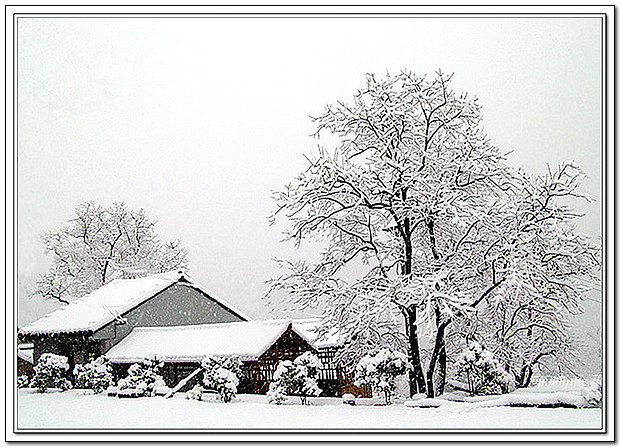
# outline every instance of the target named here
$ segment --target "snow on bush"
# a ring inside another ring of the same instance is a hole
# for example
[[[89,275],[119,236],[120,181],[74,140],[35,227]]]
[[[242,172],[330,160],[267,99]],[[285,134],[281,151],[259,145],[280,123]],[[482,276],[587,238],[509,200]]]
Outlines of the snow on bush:
[[[49,353],[42,354],[34,368],[34,375],[30,383],[31,387],[36,388],[38,392],[44,392],[49,388],[59,388],[64,391],[71,388],[71,382],[65,376],[69,368],[67,357],[62,356]]]
[[[222,401],[228,403],[236,396],[237,388],[239,381],[239,376],[241,372],[241,363],[238,357],[205,357],[201,364],[204,371],[203,383],[205,388],[215,390],[218,394]]]
[[[323,391],[318,387],[317,380],[318,371],[321,365],[317,357],[310,352],[306,352],[299,356],[292,362],[290,360],[280,361],[276,370],[267,395],[269,403],[280,404],[285,401],[286,396],[299,396],[301,401],[302,405],[308,405],[308,396],[318,396]]]
[[[467,380],[468,388],[472,395],[477,394],[504,394],[514,389],[514,377],[499,365],[492,352],[484,348],[480,343],[474,341],[470,343],[468,348],[463,351],[457,363],[457,368],[460,375]]]
[[[584,388],[582,392],[582,396],[591,407],[600,407],[602,399],[602,385],[599,377],[598,379],[592,381]]]
[[[94,391],[95,395],[101,393],[113,384],[113,379],[112,368],[107,359],[103,357],[101,357],[83,365],[76,365],[74,369],[75,385],[76,388],[90,389]]]
[[[356,368],[355,379],[355,386],[361,386],[367,384],[371,385],[375,389],[383,393],[384,398],[387,405],[391,404],[396,388],[396,378],[401,375],[405,374],[408,368],[408,364],[406,355],[400,352],[394,351],[384,348],[373,354],[368,354],[361,359]]]
[[[17,388],[19,388],[19,389],[28,387],[30,383],[30,377],[26,375],[22,375],[17,377]]]
[[[342,397],[343,404],[354,405],[356,405],[356,399],[355,395],[349,393],[345,393]]]
[[[128,371],[128,376],[118,381],[118,390],[120,391],[132,389],[137,391],[144,395],[150,396],[154,395],[155,389],[159,387],[166,387],[165,383],[159,374],[164,362],[159,361],[156,357],[146,358],[143,362],[131,365]]]
[[[202,386],[196,384],[193,388],[185,393],[185,398],[191,400],[201,400],[202,396],[203,390]]]

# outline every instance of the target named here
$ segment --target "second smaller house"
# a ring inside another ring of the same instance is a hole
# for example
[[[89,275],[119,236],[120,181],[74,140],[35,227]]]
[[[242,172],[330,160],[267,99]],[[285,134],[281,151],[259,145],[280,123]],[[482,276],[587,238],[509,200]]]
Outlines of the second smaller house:
[[[33,344],[29,343],[18,344],[17,355],[17,376],[32,376],[34,372],[33,367]]]
[[[167,385],[172,387],[188,376],[199,366],[202,359],[207,356],[217,356],[224,357],[237,356],[243,361],[242,375],[238,389],[238,393],[266,394],[278,363],[282,360],[293,360],[303,352],[310,351],[318,355],[323,364],[318,380],[324,396],[339,396],[342,379],[339,372],[323,355],[331,346],[329,340],[323,340],[318,347],[309,336],[312,332],[311,326],[316,326],[318,322],[310,320],[264,320],[254,321],[171,327],[149,327],[135,328],[131,334],[111,349],[106,356],[114,366],[116,373],[123,377],[130,365],[142,361],[147,357],[154,356],[164,362],[163,377]],[[184,389],[190,388],[199,381],[199,376],[194,381],[190,381]]]

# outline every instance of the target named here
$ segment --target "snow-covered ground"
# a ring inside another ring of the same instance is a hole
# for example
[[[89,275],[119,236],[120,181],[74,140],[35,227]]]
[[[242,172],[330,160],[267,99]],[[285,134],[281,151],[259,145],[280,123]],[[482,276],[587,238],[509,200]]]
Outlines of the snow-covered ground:
[[[242,395],[230,404],[213,401],[196,401],[184,399],[181,394],[167,400],[161,397],[122,399],[98,395],[92,395],[82,390],[72,390],[62,393],[48,393],[40,394],[30,389],[20,389],[18,394],[17,430],[58,428],[71,429],[127,429],[131,428],[152,429],[302,429],[314,428],[333,429],[523,429],[600,429],[602,424],[602,413],[600,409],[484,407],[463,403],[436,408],[408,408],[401,401],[391,406],[376,406],[369,402],[355,406],[343,405],[340,399],[331,398],[313,399],[313,406],[303,406],[292,402],[281,406],[267,404],[265,396]]]

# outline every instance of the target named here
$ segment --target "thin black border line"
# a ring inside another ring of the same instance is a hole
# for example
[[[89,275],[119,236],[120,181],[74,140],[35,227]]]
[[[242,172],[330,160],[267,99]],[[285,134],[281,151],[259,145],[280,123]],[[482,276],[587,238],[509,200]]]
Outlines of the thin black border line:
[[[309,429],[311,432],[300,431],[296,429],[269,429],[271,428],[257,429],[271,433],[280,433],[281,430],[285,433],[308,434],[349,434],[353,433],[375,434],[387,434],[391,433],[398,434],[456,434],[460,433],[465,434],[482,434],[490,432],[494,432],[510,434],[583,434],[587,435],[598,434],[607,434],[607,429],[606,425],[607,419],[607,399],[603,408],[603,431],[596,429],[569,429],[550,431],[541,431],[527,432],[520,429],[511,429],[508,431],[501,431],[505,429],[471,429],[479,431],[473,432],[461,432],[456,429],[446,429],[436,432],[431,431],[424,433],[420,433],[418,429],[396,429],[396,432],[390,431],[395,429],[358,429],[333,431],[333,429]],[[602,228],[602,239],[606,241],[607,231],[607,223],[605,220],[607,213],[607,196],[606,192],[607,180],[606,172],[607,162],[607,102],[606,94],[608,77],[606,72],[607,66],[607,13],[591,14],[602,18],[602,29],[603,27],[602,49],[603,55],[601,67],[603,84],[601,90],[603,96],[602,107],[603,113],[601,127],[603,135],[603,140],[601,146],[603,158],[602,168],[603,172],[602,184],[603,205],[602,213],[603,217]],[[18,207],[17,200],[17,153],[16,148],[17,136],[17,124],[18,120],[17,113],[17,89],[15,88],[18,82],[16,57],[17,53],[17,18],[22,16],[20,13],[13,13],[14,29],[13,35],[14,43],[13,48],[14,52],[13,56],[14,68],[13,91],[14,131],[13,139],[14,183],[15,189],[13,193],[14,199],[14,226],[13,230],[14,236],[14,267],[17,257],[17,245],[16,241],[17,233],[17,211]],[[85,432],[89,434],[105,434],[109,433],[136,434],[132,431],[128,433],[124,429],[120,431],[116,431],[116,429],[101,429],[102,431],[92,431],[88,429],[68,429],[72,431],[56,431],[56,429],[44,429],[43,433],[42,431],[33,432],[38,429],[16,429],[17,419],[15,416],[14,421],[14,434],[39,434],[60,433],[72,434]],[[607,317],[606,295],[607,291],[607,252],[606,247],[603,243],[602,247],[603,261],[603,301],[604,305],[603,308],[605,316],[604,320],[606,323]],[[196,429],[186,429],[196,434],[228,434],[232,433],[243,434],[266,434],[258,432],[246,431],[242,429],[235,429],[220,431],[213,431],[210,429],[204,429],[196,431]],[[152,434],[161,432],[170,433],[177,433],[188,434],[185,429],[148,429],[148,431],[136,432],[143,434]],[[259,16],[260,19],[269,14],[253,13],[239,13],[230,15]],[[462,16],[470,17],[468,13],[458,14],[439,14],[438,15],[448,16],[458,18]],[[8,6],[51,6],[49,5],[5,5],[5,23]],[[359,14],[349,13],[329,13],[329,15],[345,15],[355,17]],[[322,16],[326,13],[296,13],[297,16],[310,15],[317,15]],[[605,348],[603,356],[605,368],[607,365],[607,352]],[[606,368],[602,373],[604,384],[608,378]],[[603,343],[606,349],[606,330],[608,328],[604,324],[604,336]],[[85,5],[50,5],[53,6],[83,6]],[[152,14],[140,13],[134,13],[147,17]],[[15,286],[16,282],[13,283],[13,297],[15,297]],[[15,281],[18,269],[14,269],[14,281]],[[16,391],[14,387],[14,406],[16,402]],[[577,433],[571,433],[570,430],[582,430]],[[492,12],[487,14],[480,14],[481,16],[494,15]],[[149,5],[124,5],[127,6],[140,6],[144,7]],[[6,63],[6,53],[5,56],[5,75],[7,70]],[[569,13],[562,13],[556,15],[572,15]],[[5,216],[6,214],[6,191],[5,193]],[[614,5],[593,5],[610,7]],[[575,12],[572,16],[583,15]],[[88,5],[91,6],[110,6],[108,5]],[[14,311],[14,330],[16,324]],[[62,14],[59,13],[55,14],[48,14],[53,16]],[[97,14],[93,14],[93,18],[97,18]],[[605,391],[607,397],[608,392],[607,387]],[[249,5],[234,5],[237,6],[251,6]],[[153,13],[155,15],[165,15],[163,14]],[[326,6],[324,5],[310,5],[313,6]],[[164,7],[167,5],[154,5]],[[389,15],[394,13],[387,13],[384,15]],[[6,127],[6,115],[5,117],[5,129]],[[370,15],[369,14],[362,13],[362,15]],[[5,82],[5,93],[7,87]],[[271,6],[281,6],[279,5],[268,5]],[[14,367],[14,374],[17,372]],[[6,354],[6,344],[5,346],[5,356]],[[5,405],[6,403],[6,393],[5,395]],[[196,6],[194,5],[184,5],[187,6]],[[223,6],[232,6],[230,5],[220,5]],[[514,13],[517,15],[523,13]],[[165,14],[170,15],[174,16],[174,14]],[[580,5],[572,5],[577,7]],[[372,430],[371,433],[366,432]]]
[[[602,345],[604,346],[602,360],[602,386],[604,386],[605,402],[603,408],[603,426],[606,433],[608,429],[609,416],[608,407],[609,399],[608,348],[607,343],[609,318],[608,313],[608,301],[609,297],[608,282],[608,251],[606,243],[608,239],[608,176],[608,137],[609,133],[608,122],[608,42],[608,18],[606,14],[603,21],[603,30],[601,37],[604,57],[601,64],[602,78],[601,91],[603,98],[601,114],[602,122],[601,130],[602,134],[601,142],[603,150],[602,156],[603,160],[601,181],[603,206],[601,211],[602,217],[602,232],[601,243],[603,268],[602,273],[602,296],[603,305],[601,314],[603,334]],[[616,373],[614,364],[614,405],[616,401],[615,381]],[[614,342],[614,363],[616,359],[616,347]],[[614,9],[614,41],[615,39],[615,7]],[[614,304],[614,322],[617,311]],[[616,209],[614,204],[614,223]]]
[[[18,217],[18,206],[17,195],[18,185],[17,181],[18,175],[17,151],[18,97],[17,81],[18,63],[17,55],[18,53],[18,41],[17,37],[18,23],[17,17],[13,14],[14,34],[13,46],[14,54],[13,60],[14,64],[13,69],[13,115],[14,119],[13,126],[13,178],[14,186],[13,195],[14,205],[13,228],[14,257],[13,261],[14,265],[13,278],[13,294],[15,306],[13,321],[13,337],[14,341],[13,348],[13,357],[16,357],[17,347],[17,318],[18,304],[16,284],[17,284],[17,273],[18,253],[17,227]],[[16,384],[17,370],[17,364],[16,360],[13,369],[13,383]],[[16,411],[13,424],[14,426],[14,433],[16,433],[18,415]],[[17,388],[13,389],[14,399],[17,399]],[[6,22],[6,14],[5,16],[5,24]]]
[[[4,124],[5,146],[5,162],[6,164],[7,152],[7,112],[7,108],[8,86],[6,74],[7,74],[7,60],[8,52],[7,45],[9,41],[7,28],[5,29],[4,38],[5,38],[4,49],[4,71],[5,75],[4,96],[4,109],[5,113]],[[8,183],[7,178],[8,168],[5,164],[4,172],[5,176],[4,210],[5,224],[6,225],[8,209],[7,205]],[[4,308],[5,322],[7,315],[8,309],[6,296],[9,297],[7,269],[5,264],[4,279],[5,277],[5,297]],[[5,228],[5,242],[4,249],[5,263],[7,259],[8,248],[6,242],[6,227]],[[8,357],[7,354],[7,345],[5,340],[4,346],[5,362]],[[6,365],[3,372],[4,382],[7,383],[7,378]],[[5,5],[4,23],[6,28],[7,13],[7,9]],[[7,409],[7,397],[5,392],[4,404]],[[11,298],[15,301],[13,293],[11,293]],[[12,159],[13,165],[12,169],[16,165]],[[15,420],[13,423],[13,427],[15,430]],[[13,260],[13,265],[16,265],[14,258]],[[15,399],[15,391],[13,391],[13,396]],[[6,440],[6,433],[5,435],[5,442]]]
[[[17,14],[14,14],[15,26],[15,30],[17,30]],[[14,102],[15,113],[16,119],[17,117],[17,104],[18,103]],[[602,40],[603,46],[604,49],[605,47],[605,39]],[[15,71],[17,71],[17,63],[15,60]],[[17,38],[15,41],[15,47],[17,50]],[[13,126],[17,127],[17,118]],[[17,76],[16,75],[15,77],[14,84],[17,80]],[[16,95],[16,91],[14,88],[14,98]],[[16,224],[14,229],[15,235],[16,233]],[[17,188],[14,193],[15,196],[17,192]],[[15,161],[16,159],[17,154],[15,152]],[[15,220],[17,217],[17,213],[14,217]],[[367,429],[370,430],[376,431],[375,429]],[[17,163],[15,163],[15,167],[17,167]],[[215,432],[209,431],[209,433],[213,433]],[[606,89],[602,88],[603,92]],[[263,429],[266,430],[273,430],[271,429]],[[55,430],[53,429],[47,429],[50,430]],[[85,430],[89,430],[87,429],[82,429]],[[292,430],[296,430],[294,429],[289,429]],[[16,204],[17,206],[17,202],[16,200]],[[402,430],[406,430],[408,429],[404,429]],[[14,433],[16,433],[14,429]],[[23,430],[22,428],[20,431]],[[604,128],[604,126],[601,127]],[[6,346],[5,349],[6,351]],[[166,429],[161,429],[164,430]],[[323,429],[318,429],[321,430]],[[579,429],[574,429],[577,430]]]
[[[221,17],[226,18],[320,18],[328,19],[355,18],[398,18],[407,19],[422,18],[426,19],[431,18],[497,18],[516,19],[521,18],[568,19],[601,18],[603,14],[593,13],[578,13],[573,14],[567,13],[550,15],[543,13],[516,13],[512,15],[504,13],[449,13],[443,14],[433,13],[361,13],[363,17],[350,13],[261,13],[207,12],[205,13],[176,13],[172,14],[160,13],[155,13],[147,15],[143,13],[52,13],[13,13],[21,18],[76,18],[80,19],[91,18],[103,19],[110,18],[149,18],[153,19],[190,18],[204,19]]]
[[[139,7],[151,7],[161,9],[173,7],[190,8],[220,8],[224,7],[236,9],[248,7],[253,8],[270,7],[282,9],[287,7],[292,8],[313,8],[315,9],[324,7],[331,8],[351,8],[357,6],[348,4],[283,4],[279,5],[269,4],[211,4],[207,5],[193,4],[163,5],[125,4],[84,4],[80,5],[72,4],[57,4],[53,5],[45,4],[25,4],[15,3],[4,5],[7,7],[26,7],[31,8],[42,7],[46,8],[71,7],[82,7],[86,8],[101,7],[109,8],[120,7],[124,8]],[[474,4],[466,5],[458,4],[417,4],[413,5],[397,4],[369,5],[357,5],[368,9],[375,8],[400,8],[404,9],[434,7],[444,9],[453,7],[468,8],[485,7],[502,9],[506,9],[511,7],[530,8],[555,8],[562,7],[562,5],[552,4],[510,4],[494,5]],[[563,5],[573,9],[583,8],[608,7],[616,6],[613,3],[609,4],[593,4],[581,3],[583,4]],[[549,14],[557,15],[572,14],[578,14],[577,12],[573,13],[566,12],[548,13]],[[355,13],[345,13],[358,15],[373,14],[372,12],[357,12]],[[303,12],[298,14],[325,14],[321,13]],[[154,13],[132,13],[135,14],[161,14],[154,11]],[[175,15],[184,13],[170,12],[165,14]],[[457,13],[461,15],[474,14],[476,13]],[[346,14],[344,13],[326,13],[329,14]],[[52,14],[64,14],[62,13],[49,13]],[[264,14],[262,13],[250,13],[253,14]],[[391,14],[386,12],[380,14]],[[587,13],[590,14],[599,14],[597,13]]]
[[[15,130],[14,142],[18,140],[16,139],[17,133],[17,102],[14,102],[14,109],[15,117],[16,119],[14,124]],[[17,72],[17,63],[15,55],[17,54],[17,39],[15,39],[14,44],[15,48],[14,59],[15,67],[15,71],[16,73]],[[13,18],[15,22],[15,31],[17,31],[17,23],[18,15],[19,14],[15,13]],[[16,429],[20,431],[19,432],[15,431],[16,427],[15,427],[17,419],[18,418],[15,418],[14,423],[14,433],[17,434],[21,433],[24,429],[23,429]],[[14,156],[15,160],[15,164],[14,168],[17,168],[17,165],[16,160],[17,154],[15,150],[15,143],[14,145],[14,149],[15,153]],[[606,14],[604,14],[603,27],[606,30],[605,26],[606,22]],[[16,198],[17,192],[17,187],[14,192],[15,200],[16,200],[15,207],[17,207],[17,202]],[[16,85],[17,81],[17,75],[15,73],[14,78],[14,85]],[[605,43],[606,43],[605,39],[602,39],[603,50],[606,46]],[[208,434],[209,433],[214,434],[220,432],[215,432],[211,431],[208,429],[206,429]],[[17,227],[15,223],[14,225],[14,234],[16,235],[16,231]],[[607,418],[606,417],[606,414],[604,410],[603,411],[603,419]],[[376,432],[381,429],[366,429],[369,430],[373,430],[373,432]],[[17,95],[16,89],[15,88],[14,91],[14,99]],[[584,434],[591,434],[591,432],[583,432],[583,431],[578,434],[584,433]],[[328,433],[332,433],[327,429],[314,429],[317,430],[327,430]],[[586,429],[589,430],[597,430],[596,433],[600,433],[601,432],[596,429]],[[602,85],[602,94],[606,89]],[[44,430],[49,430],[53,432],[57,429],[46,429]],[[274,430],[272,429],[266,428],[264,429],[259,429],[262,430]],[[602,71],[604,70],[605,64],[603,63],[602,67]],[[17,218],[17,212],[14,217],[14,220],[18,219]],[[412,429],[402,429],[403,430],[409,430],[410,434]],[[17,182],[17,178],[16,176],[14,180],[16,184]],[[107,433],[107,430],[116,430],[114,429],[104,429]],[[602,125],[603,123],[602,129],[604,129],[604,118]],[[86,431],[89,429],[79,429],[81,431],[83,430]],[[87,431],[90,433],[97,433],[99,432],[95,432]],[[16,248],[15,252],[17,252],[17,243],[15,247]],[[606,53],[604,53],[604,57],[606,60]],[[156,433],[160,429],[155,429]],[[582,430],[584,429],[572,429],[574,430]],[[602,427],[605,428],[605,422]],[[161,429],[162,431],[166,431],[166,429]],[[15,270],[14,275],[15,276],[16,275],[16,271]],[[603,433],[607,433],[606,429]],[[550,433],[546,431],[542,433]],[[601,146],[606,147],[606,144]],[[184,430],[182,429],[175,429],[178,430]],[[287,429],[290,430],[296,430],[294,429]],[[519,429],[512,429],[515,430],[521,430]],[[150,428],[149,432],[152,432]],[[353,431],[354,434],[357,431]],[[188,429],[191,430],[196,430],[194,429]],[[63,432],[57,432],[60,433],[65,433]],[[225,433],[230,433],[228,432],[222,432]],[[14,289],[15,287],[15,282],[14,284]],[[25,429],[25,430],[29,430],[31,429]],[[496,430],[496,429],[490,429],[492,430]],[[36,430],[37,429],[33,429],[31,430]],[[58,429],[61,430],[65,430],[63,429]],[[557,433],[555,432],[550,432],[553,433]],[[561,433],[565,433],[563,432],[558,432]],[[606,78],[606,74],[604,77]],[[401,430],[401,429],[397,429],[397,430]],[[497,430],[501,430],[502,429],[498,429]],[[606,155],[605,152],[604,155]],[[602,375],[605,376],[605,374]],[[606,36],[606,31],[605,34]],[[6,346],[5,349],[6,351]],[[15,395],[15,390],[14,393]],[[140,429],[135,429],[138,430]],[[242,430],[244,429],[239,429]],[[431,430],[433,429],[428,429]],[[485,431],[487,430],[482,430]]]

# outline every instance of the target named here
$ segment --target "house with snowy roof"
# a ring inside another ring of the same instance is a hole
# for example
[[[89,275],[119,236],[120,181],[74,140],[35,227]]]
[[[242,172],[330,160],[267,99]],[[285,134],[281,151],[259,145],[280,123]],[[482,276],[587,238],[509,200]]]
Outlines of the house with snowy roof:
[[[173,387],[194,372],[205,356],[237,356],[243,361],[243,374],[240,380],[239,391],[249,393],[265,393],[280,360],[291,360],[306,351],[314,352],[322,362],[318,380],[324,396],[339,396],[351,382],[353,378],[334,362],[335,351],[343,344],[336,332],[318,337],[319,319],[255,321],[227,302],[216,297],[181,271],[177,271],[131,279],[118,279],[19,329],[20,341],[32,343],[32,361],[35,365],[41,354],[48,352],[68,357],[71,372],[75,364],[81,364],[103,355],[112,363],[117,377],[125,376],[130,365],[142,361],[147,357],[156,356],[165,363],[162,374],[168,386]]]
[[[118,279],[19,329],[20,341],[33,343],[33,360],[35,364],[42,353],[49,352],[66,356],[72,371],[74,365],[84,363],[107,352],[139,326],[155,326],[159,327],[213,323],[249,321],[249,317],[235,307],[214,295],[192,280],[182,270],[132,279]]]
[[[333,362],[333,355],[340,344],[340,338],[334,334],[324,337],[318,337],[316,331],[321,321],[317,319],[296,320],[278,319],[276,320],[249,321],[170,327],[145,327],[135,328],[130,335],[109,350],[105,356],[113,364],[118,376],[124,376],[130,365],[153,355],[165,363],[161,374],[168,386],[174,386],[197,369],[205,356],[239,357],[242,362],[242,374],[238,388],[240,393],[265,393],[280,360],[292,360],[306,351],[314,352],[322,362],[317,381],[325,396],[337,396],[341,394],[341,388],[351,380],[340,367]],[[191,388],[194,382],[188,382],[185,388]]]

